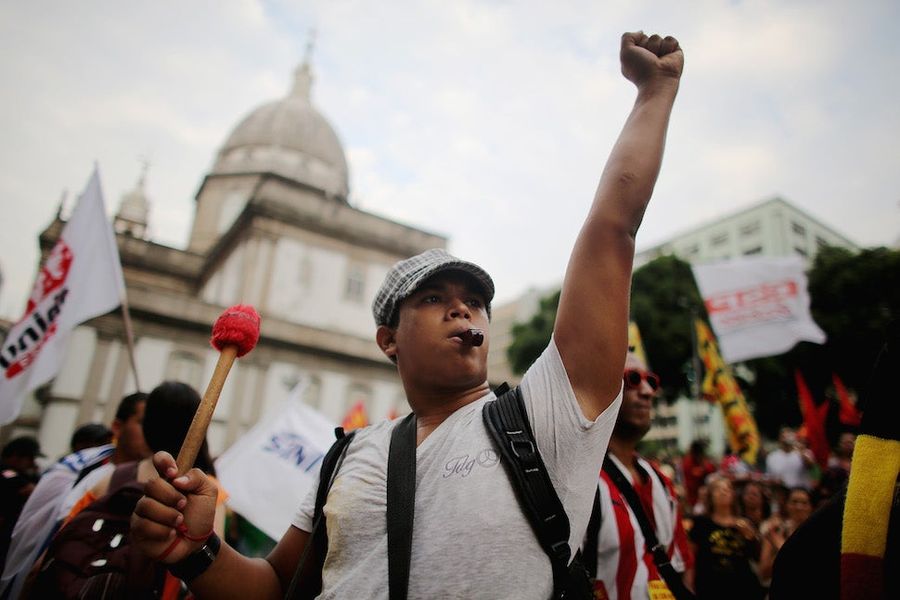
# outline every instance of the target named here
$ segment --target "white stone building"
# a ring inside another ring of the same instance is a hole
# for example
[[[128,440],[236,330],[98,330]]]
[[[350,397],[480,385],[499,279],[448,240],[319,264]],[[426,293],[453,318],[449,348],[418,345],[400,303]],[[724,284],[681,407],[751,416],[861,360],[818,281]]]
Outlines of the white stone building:
[[[828,245],[858,250],[858,246],[839,233],[780,197],[775,197],[674,236],[667,241],[637,253],[635,259],[636,268],[664,255],[674,255],[689,262],[709,262],[750,255],[783,256],[797,254],[810,261],[821,247]]]
[[[223,309],[237,303],[253,304],[262,316],[261,339],[254,351],[236,362],[224,389],[208,434],[212,453],[217,456],[303,379],[308,383],[304,400],[338,423],[350,407],[362,400],[372,421],[409,410],[395,368],[375,345],[371,300],[392,263],[432,247],[446,247],[446,238],[359,210],[348,203],[348,169],[343,149],[335,131],[310,102],[311,74],[307,63],[296,70],[293,88],[286,97],[257,107],[231,131],[197,193],[193,225],[186,249],[173,248],[145,239],[150,204],[143,191],[143,175],[135,190],[125,195],[114,222],[135,332],[136,361],[142,390],[147,391],[165,379],[183,380],[203,393],[218,355],[208,344],[212,326]],[[90,321],[74,331],[62,369],[53,382],[28,399],[18,421],[2,429],[0,441],[25,432],[37,435],[45,453],[52,458],[66,452],[70,435],[77,425],[88,421],[110,422],[120,397],[135,390],[119,311]],[[58,217],[40,236],[45,255],[58,237],[64,223]]]

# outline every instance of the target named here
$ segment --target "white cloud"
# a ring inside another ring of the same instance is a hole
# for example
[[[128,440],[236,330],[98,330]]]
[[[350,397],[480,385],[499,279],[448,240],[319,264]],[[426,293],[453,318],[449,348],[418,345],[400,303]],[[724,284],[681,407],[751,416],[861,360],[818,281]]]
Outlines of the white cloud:
[[[900,93],[896,72],[900,55],[891,27],[900,15],[892,2],[806,2],[703,0],[693,3],[501,2],[389,2],[377,6],[352,0],[311,2],[228,0],[211,7],[181,3],[52,3],[6,3],[0,6],[0,131],[0,198],[7,217],[0,222],[0,264],[6,281],[0,293],[0,316],[19,312],[35,269],[37,234],[51,220],[62,188],[79,191],[95,159],[100,162],[110,213],[138,178],[140,155],[152,162],[147,181],[153,236],[166,244],[183,245],[191,222],[194,193],[228,132],[255,106],[286,93],[310,28],[318,30],[313,99],[337,130],[349,155],[353,200],[362,208],[450,236],[452,250],[483,262],[496,276],[501,299],[559,278],[605,159],[632,102],[633,90],[619,75],[617,56],[619,33],[639,28],[676,33],[686,51],[686,73],[672,123],[663,172],[639,238],[641,246],[748,203],[779,193],[863,244],[891,243],[900,227],[897,202],[900,167],[894,147],[900,126],[894,100]]]

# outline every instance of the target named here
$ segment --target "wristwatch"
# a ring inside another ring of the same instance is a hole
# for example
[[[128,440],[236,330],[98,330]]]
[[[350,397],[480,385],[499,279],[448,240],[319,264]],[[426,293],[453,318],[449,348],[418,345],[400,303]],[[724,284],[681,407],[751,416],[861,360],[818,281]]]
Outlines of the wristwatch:
[[[169,572],[174,576],[188,583],[205,572],[210,567],[217,556],[222,542],[216,533],[212,533],[201,548],[183,559],[167,566]]]

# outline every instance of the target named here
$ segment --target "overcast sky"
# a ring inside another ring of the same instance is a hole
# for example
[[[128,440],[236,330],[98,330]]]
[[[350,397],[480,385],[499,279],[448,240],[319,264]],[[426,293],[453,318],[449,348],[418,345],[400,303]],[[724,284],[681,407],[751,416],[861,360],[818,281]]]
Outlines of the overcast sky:
[[[314,1],[116,2],[5,2],[0,5],[0,271],[0,317],[19,317],[36,270],[38,233],[51,222],[64,189],[69,191],[68,211],[98,161],[110,215],[139,176],[143,156],[150,161],[146,190],[151,202],[150,227],[154,241],[184,248],[192,220],[195,192],[233,126],[257,105],[287,94],[311,29],[316,29],[313,100],[343,141],[351,172],[351,203],[360,208],[448,236],[453,253],[480,262],[495,276],[500,301],[559,280],[606,157],[634,99],[634,88],[619,74],[618,47],[621,32],[640,29],[678,36],[686,55],[686,68],[671,125],[662,174],[638,239],[639,250],[700,223],[779,194],[862,246],[891,245],[900,237],[900,110],[900,44],[895,30],[900,17],[898,2],[696,0],[691,2],[597,1]]]

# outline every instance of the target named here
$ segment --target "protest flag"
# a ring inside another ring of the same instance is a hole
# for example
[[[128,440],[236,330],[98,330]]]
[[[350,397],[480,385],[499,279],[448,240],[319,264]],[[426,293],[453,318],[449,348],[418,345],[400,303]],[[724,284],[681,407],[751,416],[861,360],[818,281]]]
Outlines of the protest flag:
[[[742,392],[728,365],[720,356],[715,337],[709,327],[698,318],[695,322],[698,345],[698,350],[705,372],[702,387],[704,397],[719,404],[723,412],[730,446],[746,462],[751,465],[755,464],[759,448],[759,433],[754,419],[747,405]]]
[[[106,215],[98,170],[95,168],[58,240],[39,270],[23,316],[10,330],[0,350],[0,425],[12,422],[19,414],[25,395],[55,377],[61,366],[68,336],[77,325],[94,317],[107,313],[121,304],[125,287],[118,252],[112,226]]]
[[[795,369],[794,373],[800,407],[802,413],[810,449],[815,457],[817,462],[822,468],[826,467],[830,451],[826,433],[826,421],[829,405],[827,401],[817,406],[809,389],[799,369]]]
[[[692,270],[707,311],[712,328],[716,333],[724,360],[730,364],[755,358],[782,354],[802,340],[822,344],[827,337],[814,321],[809,310],[810,301],[803,261],[798,257],[785,257],[744,257],[716,263],[692,265]]]
[[[856,427],[860,426],[862,418],[862,414],[857,407],[851,400],[847,390],[839,376],[833,372],[832,379],[837,397],[839,401],[839,421],[844,425],[851,427]]]
[[[345,416],[341,425],[346,433],[360,428],[366,427],[369,423],[365,407],[362,401],[359,401],[351,408]]]
[[[229,495],[228,505],[272,539],[279,540],[290,525],[299,505],[317,482],[322,459],[334,441],[335,423],[300,400],[306,382],[301,381],[294,389],[287,400],[269,413],[218,458],[215,464],[218,479]]]

